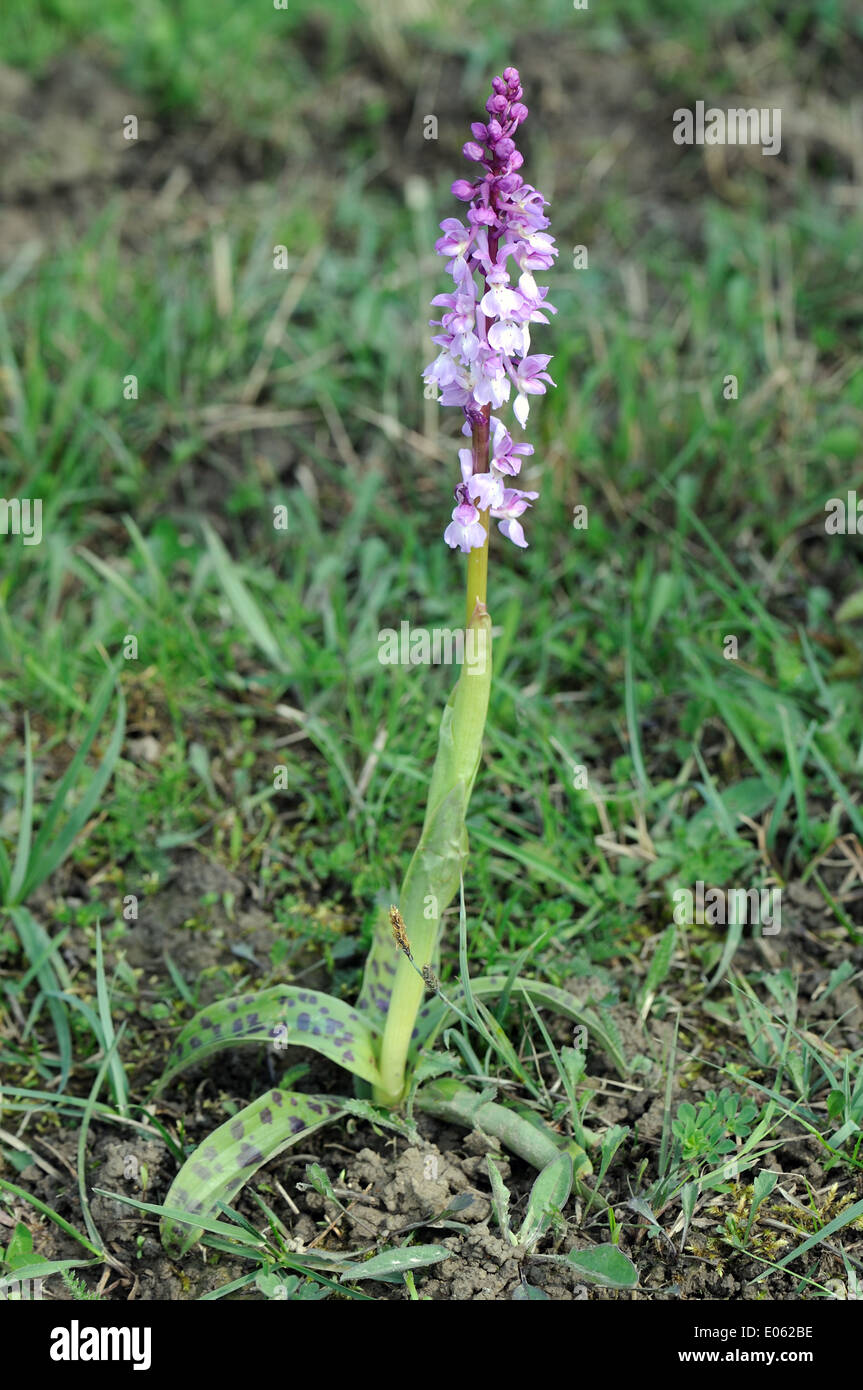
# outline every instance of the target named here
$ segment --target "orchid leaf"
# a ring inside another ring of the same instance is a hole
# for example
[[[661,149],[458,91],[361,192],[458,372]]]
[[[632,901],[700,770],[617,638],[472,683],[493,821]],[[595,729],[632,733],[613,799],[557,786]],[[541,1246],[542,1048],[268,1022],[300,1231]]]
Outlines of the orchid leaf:
[[[200,1012],[184,1026],[173,1046],[157,1090],[161,1090],[181,1070],[210,1056],[220,1050],[240,1044],[269,1044],[281,1051],[291,1045],[305,1046],[320,1053],[372,1084],[379,1080],[373,1022],[363,1018],[347,1003],[324,993],[281,984],[261,992],[215,1002]]]
[[[576,1177],[585,1179],[592,1171],[590,1160],[579,1146],[543,1123],[538,1116],[529,1120],[512,1108],[490,1100],[488,1091],[476,1092],[454,1078],[444,1077],[424,1085],[416,1093],[414,1104],[418,1110],[470,1130],[476,1129],[493,1138],[539,1170],[543,1170],[564,1151],[572,1157]]]
[[[165,1217],[160,1226],[164,1248],[175,1253],[184,1253],[200,1237],[202,1228],[195,1224],[195,1217],[207,1217],[217,1211],[220,1202],[229,1202],[261,1166],[312,1132],[343,1115],[346,1109],[340,1097],[296,1094],[275,1089],[267,1092],[216,1129],[185,1162],[173,1182],[164,1204],[189,1213],[188,1223]]]

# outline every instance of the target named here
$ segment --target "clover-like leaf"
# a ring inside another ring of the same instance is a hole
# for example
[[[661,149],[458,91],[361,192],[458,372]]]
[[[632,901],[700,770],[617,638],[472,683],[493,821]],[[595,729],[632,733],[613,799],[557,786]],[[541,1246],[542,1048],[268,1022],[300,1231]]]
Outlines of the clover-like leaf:
[[[632,1289],[638,1285],[638,1273],[632,1261],[613,1244],[605,1244],[586,1250],[579,1251],[573,1250],[566,1257],[566,1263],[575,1269],[578,1274],[588,1282],[610,1288]]]

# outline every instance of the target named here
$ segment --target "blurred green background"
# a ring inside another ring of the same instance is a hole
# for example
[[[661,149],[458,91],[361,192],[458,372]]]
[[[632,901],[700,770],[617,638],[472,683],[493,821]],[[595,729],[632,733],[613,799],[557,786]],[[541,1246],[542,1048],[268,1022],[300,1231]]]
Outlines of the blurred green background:
[[[861,832],[860,540],[824,534],[824,504],[861,481],[863,258],[858,76],[863,58],[861,9],[798,4],[8,2],[0,18],[0,420],[3,496],[42,497],[44,542],[3,541],[1,826],[13,844],[18,830],[27,711],[38,782],[37,816],[86,729],[105,660],[119,660],[127,703],[127,734],[109,799],[54,883],[53,911],[83,930],[128,892],[155,893],[190,848],[229,867],[278,927],[301,936],[322,903],[338,962],[369,933],[376,896],[398,881],[421,816],[442,701],[453,673],[379,666],[377,631],[407,621],[447,627],[459,621],[464,560],[441,543],[456,479],[457,412],[423,399],[420,369],[431,359],[429,299],[447,287],[433,242],[493,74],[518,65],[529,110],[524,175],[549,198],[560,253],[549,296],[560,310],[535,350],[551,352],[557,386],[530,411],[531,481],[542,493],[529,519],[529,551],[494,540],[489,607],[499,631],[485,766],[471,808],[474,952],[491,960],[554,928],[545,971],[599,973],[618,992],[669,918],[669,892],[696,879],[749,884],[806,880],[833,929],[859,942],[853,892],[821,868],[838,837]],[[782,108],[782,153],[672,143],[672,112],[697,102]],[[694,962],[717,966],[723,947],[715,932],[693,935]],[[288,790],[273,790],[273,765],[285,764]],[[572,529],[573,507],[588,507],[589,528]],[[287,506],[287,532],[273,529],[273,507]],[[138,660],[122,660],[124,638],[138,638]]]

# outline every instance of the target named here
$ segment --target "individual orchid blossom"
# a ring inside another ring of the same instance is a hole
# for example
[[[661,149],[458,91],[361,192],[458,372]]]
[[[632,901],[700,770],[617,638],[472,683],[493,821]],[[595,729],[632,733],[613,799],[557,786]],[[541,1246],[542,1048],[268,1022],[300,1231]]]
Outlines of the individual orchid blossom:
[[[462,499],[453,511],[452,520],[446,531],[445,539],[452,548],[458,547],[465,553],[478,544],[484,543],[486,533],[480,521],[480,515],[477,507],[467,500],[465,487],[457,490]]]
[[[458,179],[452,186],[453,195],[469,204],[465,221],[450,216],[439,224],[444,235],[435,243],[437,253],[448,258],[447,270],[455,282],[455,293],[437,295],[432,302],[449,310],[431,324],[443,330],[432,339],[441,350],[436,360],[424,368],[424,380],[437,388],[442,406],[461,405],[466,417],[464,432],[472,437],[472,450],[460,450],[462,481],[455,490],[456,506],[443,537],[449,546],[469,552],[486,548],[489,515],[498,521],[501,533],[521,548],[527,545],[518,517],[538,494],[504,489],[501,475],[515,476],[520,470],[522,457],[534,452],[528,443],[515,443],[503,422],[490,413],[508,404],[515,388],[512,408],[516,419],[523,428],[529,415],[529,395],[545,394],[546,384],[555,385],[547,370],[549,355],[531,355],[530,324],[549,322],[547,314],[557,312],[547,301],[547,287],[537,286],[533,271],[551,268],[558,253],[543,210],[547,200],[517,173],[524,161],[514,142],[518,127],[528,116],[517,69],[510,67],[493,80],[487,122],[474,122],[462,154],[483,169],[473,181]],[[508,261],[513,260],[518,284],[513,284]],[[484,602],[484,590],[474,596]]]
[[[546,381],[555,386],[550,376],[544,369],[550,360],[550,356],[541,354],[524,358],[516,369],[510,368],[514,380],[518,388],[518,393],[512,410],[523,427],[526,422],[529,412],[529,405],[527,401],[527,394],[545,394],[545,387],[541,382]]]

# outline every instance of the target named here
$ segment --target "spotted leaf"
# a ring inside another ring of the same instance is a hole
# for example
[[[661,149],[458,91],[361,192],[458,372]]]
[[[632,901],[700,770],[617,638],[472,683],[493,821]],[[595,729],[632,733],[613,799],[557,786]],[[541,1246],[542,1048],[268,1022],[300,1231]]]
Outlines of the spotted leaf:
[[[341,1117],[345,1112],[341,1098],[336,1096],[305,1095],[273,1089],[241,1110],[212,1133],[185,1162],[173,1182],[165,1200],[165,1205],[189,1213],[189,1223],[163,1217],[160,1227],[163,1245],[171,1253],[182,1254],[201,1237],[202,1227],[195,1225],[195,1218],[208,1217],[215,1212],[220,1201],[229,1203],[248,1180],[262,1165],[317,1129]]]
[[[376,1022],[361,1016],[347,1003],[320,992],[282,985],[257,993],[220,1001],[204,1009],[183,1027],[172,1048],[158,1090],[162,1089],[177,1073],[223,1049],[246,1043],[267,1044],[279,1052],[290,1046],[304,1046],[323,1054],[349,1071],[374,1084],[379,1080],[376,1056]]]

